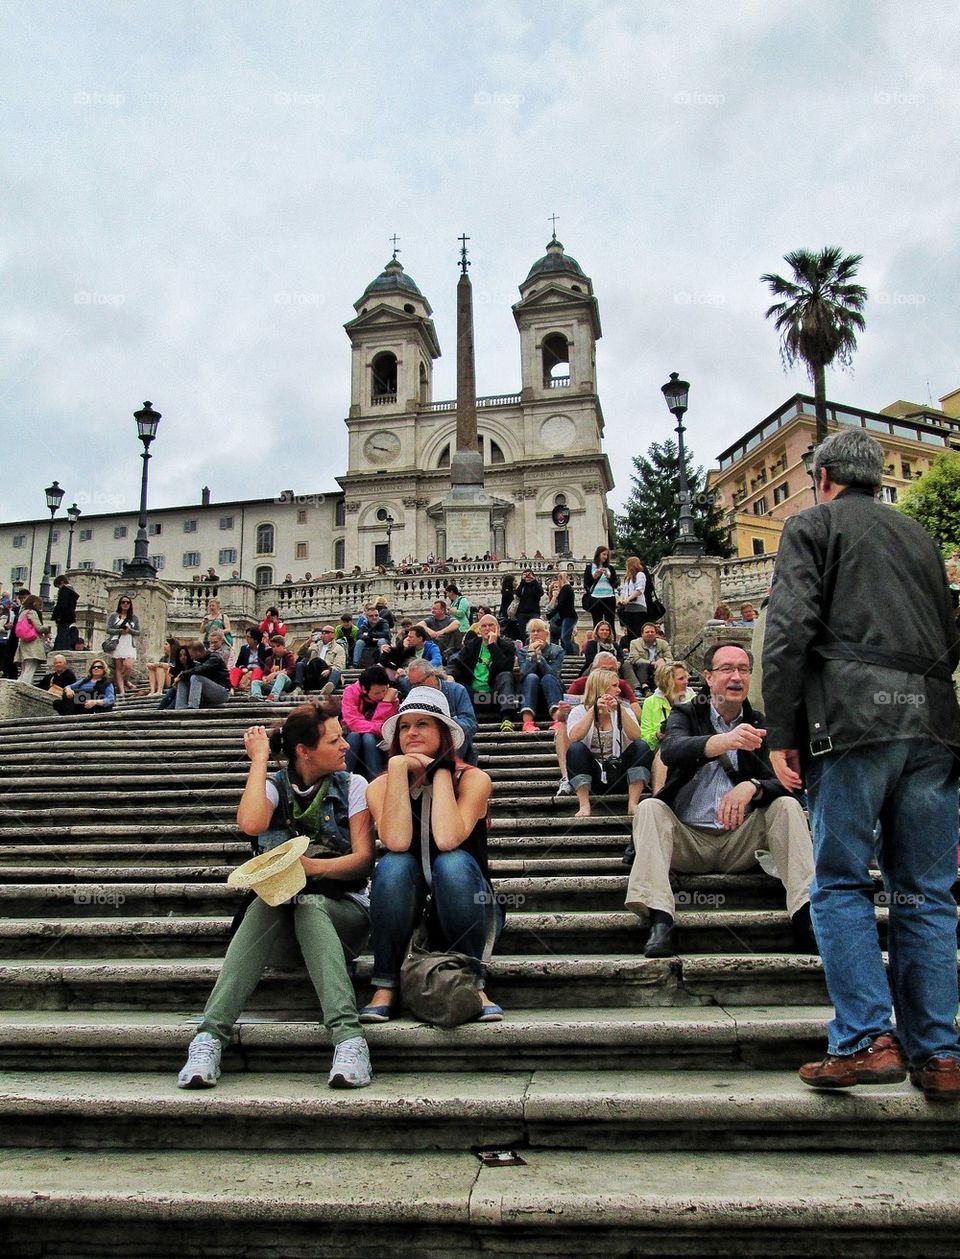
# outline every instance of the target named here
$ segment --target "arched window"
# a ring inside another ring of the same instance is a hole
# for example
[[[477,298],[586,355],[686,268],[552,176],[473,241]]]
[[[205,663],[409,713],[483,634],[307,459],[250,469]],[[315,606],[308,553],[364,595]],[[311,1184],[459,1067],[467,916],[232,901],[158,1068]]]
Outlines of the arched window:
[[[273,584],[273,571],[272,567],[268,565],[258,566],[255,571],[255,582],[257,587],[262,588]]]
[[[336,501],[335,508],[335,517],[334,524],[338,527],[344,527],[346,514],[345,505],[345,499],[341,498]]]
[[[504,464],[506,460],[505,453],[497,442],[484,433],[478,433],[478,441],[485,465],[498,464]],[[447,443],[441,451],[436,466],[438,468],[450,468],[453,443]]]
[[[553,333],[544,338],[542,346],[543,383],[546,388],[567,386],[570,382],[570,364],[569,343],[562,333]]]
[[[381,405],[397,401],[398,366],[396,357],[393,353],[384,351],[374,357],[371,368],[372,376],[371,401],[373,405]]]
[[[274,550],[274,539],[275,533],[273,523],[264,523],[257,526],[256,537],[256,552],[258,555],[269,554],[273,554]]]
[[[345,538],[340,538],[334,541],[333,560],[333,566],[335,570],[342,570],[345,566]]]

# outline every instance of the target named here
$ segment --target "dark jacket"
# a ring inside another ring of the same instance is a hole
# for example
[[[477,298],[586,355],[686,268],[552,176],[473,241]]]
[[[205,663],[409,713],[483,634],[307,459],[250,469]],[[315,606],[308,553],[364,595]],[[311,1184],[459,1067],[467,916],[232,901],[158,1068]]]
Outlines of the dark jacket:
[[[703,752],[708,739],[716,734],[711,718],[711,699],[705,694],[688,703],[674,706],[666,721],[664,739],[660,746],[661,757],[668,770],[666,782],[655,798],[671,807],[681,790],[709,760]],[[730,785],[756,778],[762,785],[763,790],[754,803],[761,808],[776,799],[790,794],[778,781],[771,766],[767,744],[765,740],[756,752],[741,750],[736,751],[737,766]],[[764,715],[744,700],[743,719],[746,723],[764,729]]]
[[[534,616],[539,612],[540,604],[544,594],[543,586],[535,579],[530,582],[520,581],[516,588],[516,596],[518,600],[517,615]]]
[[[575,604],[573,587],[568,582],[560,587],[556,599],[554,616],[565,619],[577,616]]]
[[[189,668],[182,671],[179,675],[178,682],[189,681],[191,676],[206,677],[223,687],[229,689],[230,683],[228,668],[221,656],[214,652],[210,652],[199,660],[195,660]]]
[[[252,649],[246,642],[239,650],[236,662],[237,668],[250,669],[257,667],[264,669],[267,657],[269,653],[267,648],[261,643]]]
[[[58,590],[56,602],[52,614],[52,620],[69,624],[73,623],[79,598],[78,592],[68,585],[61,585]]]
[[[943,561],[932,539],[918,523],[875,499],[870,491],[851,486],[834,499],[788,519],[782,535],[767,614],[763,650],[763,700],[767,710],[770,748],[798,748],[804,757],[809,755],[808,706],[819,704],[835,751],[911,737],[934,738],[960,752],[960,711],[950,677],[960,660],[960,637],[953,617]],[[890,667],[877,661],[879,656],[895,659],[900,667]]]
[[[479,635],[471,631],[465,635],[459,656],[450,661],[450,670],[469,691],[473,686],[473,672],[479,657],[483,641]],[[502,672],[512,672],[516,659],[516,649],[513,641],[501,636],[488,645],[491,657],[490,668],[490,677],[491,683]]]

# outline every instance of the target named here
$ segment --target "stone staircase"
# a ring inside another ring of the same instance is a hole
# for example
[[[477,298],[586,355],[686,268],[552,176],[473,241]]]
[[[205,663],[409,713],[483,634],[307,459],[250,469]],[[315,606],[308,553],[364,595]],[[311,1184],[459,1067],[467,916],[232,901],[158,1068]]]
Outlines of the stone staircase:
[[[955,1108],[930,1104],[907,1084],[829,1096],[804,1089],[794,1068],[823,1051],[827,1001],[819,959],[792,955],[780,886],[762,874],[678,878],[680,958],[654,961],[642,957],[643,932],[624,908],[625,797],[596,800],[593,818],[574,823],[575,798],[553,799],[557,775],[549,733],[504,735],[483,725],[475,743],[495,786],[489,853],[498,892],[511,900],[488,990],[508,1011],[504,1023],[442,1031],[404,1019],[367,1030],[376,1077],[370,1089],[338,1093],[325,1087],[330,1051],[305,972],[269,971],[238,1026],[217,1090],[177,1091],[175,1076],[221,962],[236,898],[224,878],[250,851],[232,822],[247,768],[240,736],[245,726],[289,707],[235,699],[219,710],[163,714],[134,699],[103,719],[37,718],[2,725],[0,844],[0,1239],[15,1256],[335,1256],[572,1255],[593,1243],[611,1255],[955,1255],[960,1217],[960,1131]],[[476,1149],[515,1149],[524,1165],[481,1166]],[[368,994],[369,957],[357,964],[358,993]]]

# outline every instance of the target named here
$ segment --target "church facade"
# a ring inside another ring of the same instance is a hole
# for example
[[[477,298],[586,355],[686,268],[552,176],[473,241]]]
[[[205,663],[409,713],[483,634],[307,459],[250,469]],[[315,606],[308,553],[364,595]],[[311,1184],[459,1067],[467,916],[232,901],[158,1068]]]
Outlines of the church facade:
[[[191,503],[149,510],[150,557],[164,581],[199,581],[211,567],[224,579],[232,574],[263,587],[360,568],[366,572],[389,560],[448,556],[443,510],[456,440],[456,402],[433,400],[433,369],[441,350],[429,303],[394,255],[355,303],[356,316],[345,325],[351,348],[348,465],[334,492],[278,488],[273,497],[222,501],[206,489]],[[595,348],[602,331],[591,279],[554,236],[519,288],[520,299],[513,308],[520,344],[520,390],[476,400],[485,492],[493,501],[488,549],[499,557],[589,555],[608,539],[607,493],[614,487],[609,463],[602,449],[603,416],[597,392]],[[81,501],[82,515],[72,535],[61,516],[55,523],[51,556],[53,574],[72,568],[118,572],[132,556],[137,511],[96,511],[97,504]],[[0,524],[0,584],[39,588],[49,518]],[[570,518],[559,526],[553,518],[556,507],[566,507]]]
[[[486,493],[494,500],[489,548],[497,556],[588,554],[609,538],[606,497],[613,485],[609,463],[602,450],[603,418],[596,385],[596,343],[602,331],[591,280],[555,237],[520,286],[520,300],[512,307],[520,338],[521,388],[516,392],[477,399],[477,422]],[[355,303],[356,317],[345,325],[352,348],[348,470],[337,479],[344,492],[343,565],[368,569],[389,555],[395,558],[448,555],[442,506],[450,481],[450,465],[456,442],[456,402],[433,400],[433,365],[441,353],[429,303],[395,256]],[[570,518],[559,526],[554,519],[556,507],[566,507]]]

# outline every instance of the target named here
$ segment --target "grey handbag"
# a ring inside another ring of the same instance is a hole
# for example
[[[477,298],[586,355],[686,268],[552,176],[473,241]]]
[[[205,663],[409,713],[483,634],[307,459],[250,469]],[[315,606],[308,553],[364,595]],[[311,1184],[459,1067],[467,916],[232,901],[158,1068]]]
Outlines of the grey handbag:
[[[477,1018],[482,1008],[475,968],[475,959],[456,951],[431,951],[428,946],[428,921],[430,906],[429,900],[421,920],[413,932],[400,972],[400,994],[403,1007],[415,1018],[442,1028],[449,1029]],[[428,887],[432,887],[429,853],[430,810],[432,802],[432,787],[424,787],[421,811],[421,863]],[[486,966],[492,953],[496,932],[496,912],[494,907],[489,919],[481,966]],[[488,893],[493,905],[493,890],[488,886]]]

